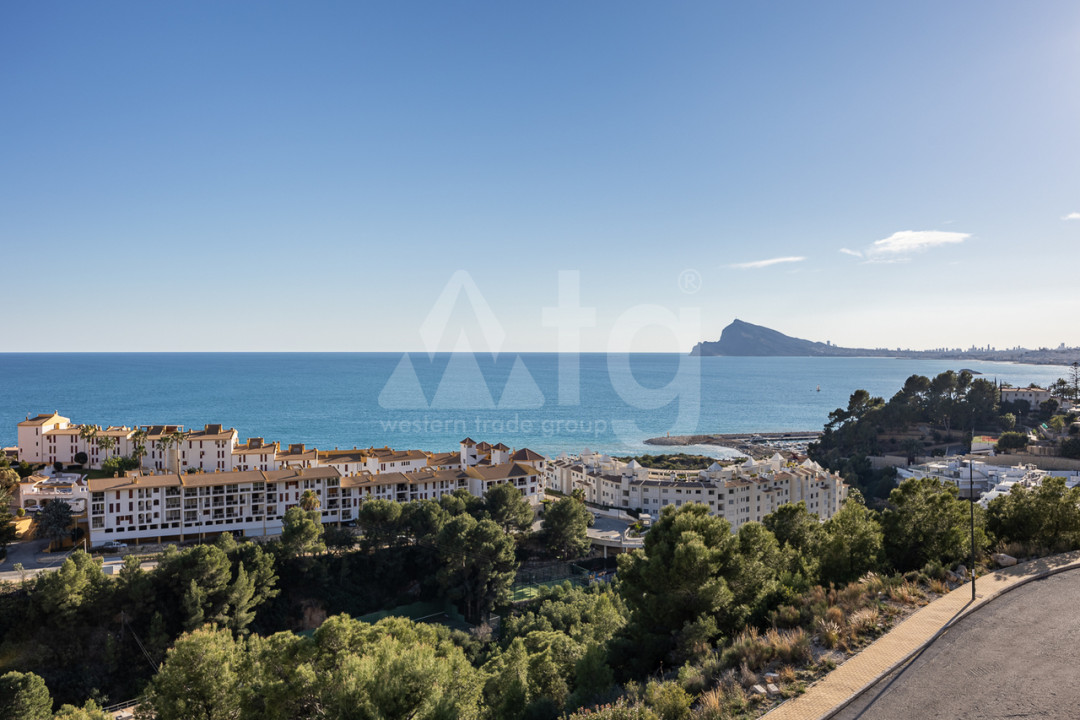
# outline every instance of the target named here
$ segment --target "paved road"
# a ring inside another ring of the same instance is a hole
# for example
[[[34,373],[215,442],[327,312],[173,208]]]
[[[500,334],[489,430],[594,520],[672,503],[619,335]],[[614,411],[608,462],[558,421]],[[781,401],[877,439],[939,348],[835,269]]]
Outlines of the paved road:
[[[1080,571],[1073,570],[1019,587],[964,618],[905,667],[883,679],[835,717],[841,720],[892,720],[896,718],[965,718],[984,720],[1011,718],[1080,718],[1080,683],[1076,682],[1080,656]]]
[[[43,554],[49,542],[46,538],[15,542],[7,546],[7,556],[0,566],[0,571],[11,571],[15,563],[21,563],[25,568],[30,569],[47,566],[49,556]]]

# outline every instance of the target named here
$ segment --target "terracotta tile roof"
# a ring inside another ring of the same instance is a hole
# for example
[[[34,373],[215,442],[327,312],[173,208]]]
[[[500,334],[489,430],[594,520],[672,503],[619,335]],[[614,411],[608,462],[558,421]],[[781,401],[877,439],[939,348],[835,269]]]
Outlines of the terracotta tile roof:
[[[484,466],[479,465],[468,468],[465,473],[473,477],[488,481],[531,476],[538,474],[536,470],[530,466],[521,464],[514,462],[509,463],[503,463],[498,465]]]
[[[279,442],[266,443],[260,438],[252,438],[248,443],[235,445],[231,453],[235,455],[254,454],[271,454],[276,456],[279,449]],[[252,446],[252,440],[257,441]]]
[[[18,423],[18,426],[41,426],[55,419],[57,422],[71,422],[68,418],[63,417],[55,412],[51,414],[40,414],[32,418],[28,416],[25,420]]]
[[[523,448],[516,452],[511,456],[511,460],[522,462],[529,462],[542,461],[546,459],[546,457],[527,448]]]
[[[187,440],[197,440],[201,441],[214,440],[225,440],[237,437],[238,433],[234,428],[225,429],[219,424],[206,424],[203,430],[193,430],[189,432]]]

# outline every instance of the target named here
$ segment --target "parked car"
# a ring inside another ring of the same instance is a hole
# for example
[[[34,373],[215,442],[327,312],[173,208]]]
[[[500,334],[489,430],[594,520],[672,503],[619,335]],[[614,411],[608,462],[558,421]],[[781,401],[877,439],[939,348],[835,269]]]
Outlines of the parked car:
[[[109,541],[99,546],[99,549],[107,551],[111,551],[126,550],[128,546],[126,543],[118,541]]]

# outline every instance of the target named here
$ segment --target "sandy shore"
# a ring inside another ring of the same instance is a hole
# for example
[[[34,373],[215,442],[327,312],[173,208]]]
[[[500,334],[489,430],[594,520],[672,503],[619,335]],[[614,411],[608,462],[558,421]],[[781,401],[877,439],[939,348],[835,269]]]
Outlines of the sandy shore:
[[[692,435],[666,436],[646,439],[644,444],[673,448],[696,445],[711,445],[731,448],[756,459],[768,457],[779,451],[804,452],[807,443],[817,440],[821,436],[821,431],[789,431],[787,432]]]

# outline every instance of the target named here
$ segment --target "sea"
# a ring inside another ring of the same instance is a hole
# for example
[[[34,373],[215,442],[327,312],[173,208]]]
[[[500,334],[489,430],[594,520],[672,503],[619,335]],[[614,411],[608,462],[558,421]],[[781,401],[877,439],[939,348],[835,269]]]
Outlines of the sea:
[[[17,423],[30,415],[55,411],[77,423],[108,425],[180,424],[191,430],[213,422],[236,428],[242,440],[253,437],[323,449],[390,446],[397,449],[456,450],[463,437],[551,454],[591,450],[621,455],[672,452],[670,448],[646,445],[644,439],[668,435],[821,430],[831,410],[845,405],[856,388],[889,399],[912,373],[932,376],[946,370],[969,369],[987,379],[1021,386],[1050,383],[1066,374],[1065,367],[994,362],[876,358],[702,357],[671,354],[588,354],[264,353],[0,353],[0,445],[16,445]],[[722,458],[735,453],[713,446],[679,448]]]

